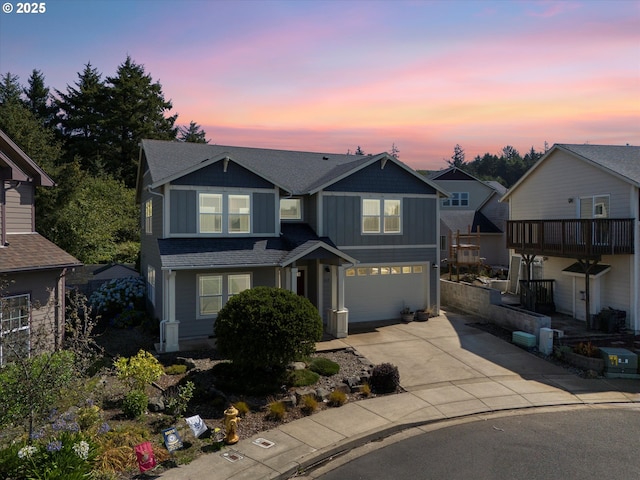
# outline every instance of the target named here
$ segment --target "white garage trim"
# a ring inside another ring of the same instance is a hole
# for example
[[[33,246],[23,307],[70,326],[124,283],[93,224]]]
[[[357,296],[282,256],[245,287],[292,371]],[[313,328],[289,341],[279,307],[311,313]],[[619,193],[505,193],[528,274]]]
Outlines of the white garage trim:
[[[429,275],[431,266],[429,262],[360,264],[345,270],[346,307],[349,311],[349,323],[374,321],[395,320],[400,319],[400,312],[404,307],[408,307],[413,311],[428,307],[430,303]]]

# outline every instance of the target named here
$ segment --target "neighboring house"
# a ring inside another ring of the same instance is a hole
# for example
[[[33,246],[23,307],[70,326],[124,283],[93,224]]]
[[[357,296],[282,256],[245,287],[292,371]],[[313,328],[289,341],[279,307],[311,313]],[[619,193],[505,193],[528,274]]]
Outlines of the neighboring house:
[[[444,194],[435,184],[386,153],[372,156],[313,153],[148,140],[142,141],[137,193],[141,206],[141,271],[147,280],[149,309],[161,322],[161,348],[166,351],[179,350],[179,340],[213,335],[216,315],[231,296],[254,286],[283,287],[308,298],[322,314],[328,333],[338,337],[347,335],[349,323],[398,319],[402,307],[439,309],[438,238],[439,199]]]
[[[54,347],[60,346],[64,332],[65,274],[68,268],[79,266],[80,262],[37,233],[35,229],[35,218],[34,199],[36,186],[54,187],[54,181],[26,155],[5,133],[0,130],[0,301],[2,305],[0,312],[0,365],[9,361],[16,352],[27,355],[34,347],[35,337],[42,341],[42,329],[46,334],[46,340]]]
[[[543,279],[538,281],[546,293],[553,292],[551,300],[557,311],[571,315],[578,319],[590,321],[601,310],[609,307],[626,312],[626,327],[640,333],[640,195],[640,147],[626,146],[556,144],[506,193],[502,200],[508,202],[510,214],[507,231],[507,243],[515,254],[522,256],[525,266],[540,260]],[[532,278],[526,267],[521,277],[526,281]],[[526,297],[532,293],[522,289],[522,281],[520,286]],[[535,283],[527,283],[528,287],[537,288]],[[544,279],[552,281],[544,285]]]
[[[108,264],[100,264],[84,265],[67,274],[66,284],[68,288],[74,288],[88,297],[105,283],[115,279],[140,276],[139,272],[136,271],[133,264],[129,265],[118,263],[112,263]]]
[[[443,260],[449,261],[451,242],[456,242],[458,233],[462,235],[472,232],[475,237],[462,241],[476,242],[475,234],[479,231],[478,241],[481,263],[496,267],[508,267],[509,253],[506,247],[505,234],[506,222],[508,218],[508,208],[498,200],[506,193],[506,188],[496,181],[482,181],[456,167],[452,167],[447,169],[430,174],[429,179],[449,193],[450,197],[441,200],[440,223],[440,255]]]

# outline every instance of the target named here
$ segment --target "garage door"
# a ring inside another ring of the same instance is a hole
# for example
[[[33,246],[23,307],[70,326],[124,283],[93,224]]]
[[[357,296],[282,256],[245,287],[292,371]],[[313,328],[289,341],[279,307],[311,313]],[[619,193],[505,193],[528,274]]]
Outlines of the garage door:
[[[428,290],[428,263],[420,264],[415,264],[363,265],[346,270],[345,289],[345,304],[349,311],[349,323],[371,321],[399,319],[402,308],[406,305],[413,311],[429,305]]]

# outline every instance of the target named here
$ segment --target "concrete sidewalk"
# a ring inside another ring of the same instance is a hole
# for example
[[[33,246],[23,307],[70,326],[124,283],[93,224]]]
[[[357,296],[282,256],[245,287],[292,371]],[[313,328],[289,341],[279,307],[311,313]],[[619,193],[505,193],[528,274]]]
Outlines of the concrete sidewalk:
[[[354,334],[345,339],[320,342],[318,351],[352,347],[375,364],[390,362],[399,368],[401,385],[406,393],[376,397],[325,410],[245,439],[218,452],[201,456],[189,464],[166,471],[158,476],[164,480],[239,479],[287,479],[298,471],[320,462],[338,453],[412,427],[475,414],[534,407],[612,403],[640,403],[640,381],[625,379],[583,379],[559,367],[489,334],[467,325],[474,321],[473,317],[452,313],[447,313],[423,323],[398,324],[378,328],[370,332]],[[266,449],[253,442],[260,437],[275,443]]]

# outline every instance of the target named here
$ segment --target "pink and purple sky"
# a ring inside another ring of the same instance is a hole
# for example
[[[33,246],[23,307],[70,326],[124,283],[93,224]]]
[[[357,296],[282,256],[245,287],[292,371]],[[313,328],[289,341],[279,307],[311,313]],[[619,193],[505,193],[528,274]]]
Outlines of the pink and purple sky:
[[[25,84],[33,68],[42,71],[50,88],[65,91],[89,61],[104,77],[113,75],[128,55],[162,85],[165,98],[171,100],[182,126],[193,120],[203,127],[211,143],[244,146],[342,153],[360,146],[367,153],[390,151],[393,143],[400,149],[400,159],[415,169],[444,168],[457,143],[464,148],[467,161],[487,152],[499,153],[505,145],[512,145],[523,155],[532,147],[541,152],[545,143],[640,144],[640,0],[524,1],[399,1],[300,0],[296,1],[112,0],[47,0],[44,13],[17,14],[18,2],[2,0],[4,13],[0,13],[0,74],[13,73]]]

